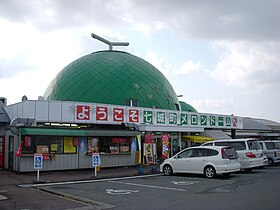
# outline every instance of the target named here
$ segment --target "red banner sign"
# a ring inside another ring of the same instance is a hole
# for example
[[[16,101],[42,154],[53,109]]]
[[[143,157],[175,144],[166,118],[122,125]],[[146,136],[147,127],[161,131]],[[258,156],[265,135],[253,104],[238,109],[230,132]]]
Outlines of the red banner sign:
[[[165,159],[169,157],[170,147],[169,136],[167,134],[163,134],[162,137],[162,158]]]
[[[145,137],[145,143],[153,143],[154,138],[153,134],[146,134]]]

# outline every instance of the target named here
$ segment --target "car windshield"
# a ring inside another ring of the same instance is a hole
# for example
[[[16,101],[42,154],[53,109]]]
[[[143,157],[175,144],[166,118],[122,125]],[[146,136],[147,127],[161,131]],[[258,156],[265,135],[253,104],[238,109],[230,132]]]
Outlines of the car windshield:
[[[245,150],[246,148],[245,142],[243,141],[222,141],[220,142],[216,142],[216,146],[230,146],[234,148],[236,149],[234,150]]]
[[[229,147],[231,148],[225,148],[224,152],[225,150],[225,158],[233,159],[238,158],[238,154],[237,153],[233,147]]]
[[[249,150],[256,150],[261,149],[260,145],[259,144],[256,140],[249,140],[248,143]]]

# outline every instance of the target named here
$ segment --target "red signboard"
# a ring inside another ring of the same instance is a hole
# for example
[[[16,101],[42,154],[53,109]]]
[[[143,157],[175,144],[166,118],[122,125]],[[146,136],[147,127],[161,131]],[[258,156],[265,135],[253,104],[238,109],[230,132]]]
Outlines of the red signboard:
[[[145,143],[153,143],[154,136],[152,135],[154,134],[146,134],[145,137]]]
[[[30,147],[31,145],[31,137],[29,136],[25,136],[24,140],[25,138],[25,147]]]
[[[112,143],[118,143],[122,144],[126,143],[126,138],[121,138],[115,137],[117,138],[112,138]]]
[[[117,122],[123,122],[124,120],[124,109],[118,108],[114,108],[113,111],[113,120]]]
[[[103,107],[97,106],[96,109],[96,120],[101,121],[108,121],[108,109],[107,107]]]
[[[139,110],[135,110],[131,109],[129,111],[129,122],[136,123],[140,122],[139,121]]]
[[[77,105],[77,110],[76,119],[79,120],[90,120],[90,106]]]

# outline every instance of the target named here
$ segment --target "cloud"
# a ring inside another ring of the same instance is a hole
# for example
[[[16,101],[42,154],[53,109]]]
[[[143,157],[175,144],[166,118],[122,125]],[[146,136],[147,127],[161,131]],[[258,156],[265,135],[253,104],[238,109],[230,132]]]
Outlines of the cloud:
[[[0,55],[0,78],[11,77],[21,71],[27,71],[41,69],[48,69],[48,71],[56,70],[63,67],[71,61],[77,58],[77,55],[84,50],[83,47],[77,38],[77,34],[75,30],[66,29],[53,32],[43,33],[31,26],[25,24],[9,22],[0,18],[0,24],[7,30],[3,30],[0,35],[0,44],[1,48]]]
[[[202,70],[201,65],[201,63],[199,62],[195,63],[191,60],[189,60],[183,64],[180,68],[174,71],[175,74],[178,75],[185,75],[190,74],[197,71],[201,71]]]
[[[168,76],[171,71],[171,67],[169,63],[163,58],[161,57],[155,52],[151,50],[147,52],[146,56],[146,60],[156,67],[159,70],[166,76]]]
[[[239,88],[243,88],[250,92],[259,91],[273,90],[278,90],[280,87],[279,79],[280,77],[280,43],[270,42],[259,43],[245,42],[240,42],[222,42],[216,43],[216,48],[222,48],[223,53],[220,57],[215,70],[210,74],[216,79],[226,82],[229,86],[233,86]]]
[[[280,37],[280,27],[277,25],[280,18],[279,7],[280,9],[280,1],[276,0],[269,0],[265,1],[259,0],[253,1],[227,1],[221,0],[209,1],[205,0],[199,1],[183,1],[179,0],[175,1],[167,1],[155,0],[151,3],[146,0],[141,1],[135,1],[134,6],[139,10],[132,14],[140,17],[143,11],[153,11],[151,12],[146,12],[143,18],[148,18],[164,22],[168,27],[172,29],[177,33],[191,39],[222,40],[244,40],[265,41],[263,40],[279,41]]]
[[[190,104],[191,104],[200,112],[209,112],[211,109],[211,113],[220,113],[222,108],[228,107],[232,105],[234,101],[234,98],[232,97],[228,97],[230,98],[224,98],[214,99],[208,98],[204,99],[200,99],[192,100]]]
[[[185,37],[189,39],[222,40],[247,40],[262,41],[266,40],[275,41],[280,39],[280,28],[277,24],[280,17],[279,9],[280,7],[280,1],[274,0],[237,1],[232,1],[216,0],[211,2],[206,0],[196,1],[187,1],[179,0],[171,1],[155,0],[151,1],[145,0],[140,1],[126,0],[119,1],[109,0],[105,1],[91,0],[75,1],[77,0],[55,0],[41,1],[25,0],[24,2],[20,0],[2,0],[0,10],[1,16],[15,22],[29,24],[41,31],[48,31],[72,27],[80,28],[90,25],[94,25],[100,28],[107,28],[111,30],[117,30],[122,27],[140,32],[146,36],[152,32],[158,30],[164,26]]]

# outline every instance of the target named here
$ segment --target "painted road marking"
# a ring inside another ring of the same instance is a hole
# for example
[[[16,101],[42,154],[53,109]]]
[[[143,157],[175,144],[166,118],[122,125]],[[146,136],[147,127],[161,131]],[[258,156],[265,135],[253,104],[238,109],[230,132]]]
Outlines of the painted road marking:
[[[150,175],[143,175],[139,176],[125,177],[113,178],[103,179],[91,180],[73,181],[62,182],[50,183],[31,184],[29,184],[18,185],[19,187],[28,188],[36,187],[53,186],[59,185],[76,184],[90,183],[99,182],[104,182],[118,180],[135,179],[140,178],[151,177],[158,176],[162,176],[162,174],[152,174]]]
[[[172,184],[179,185],[185,185],[183,186],[191,185],[199,183],[199,181],[171,181]]]
[[[184,189],[174,188],[164,187],[151,185],[147,185],[134,183],[125,182],[115,181],[108,181],[111,183],[115,183],[129,185],[135,186],[146,187],[150,188],[163,189],[167,190],[182,191],[187,191]]]
[[[8,198],[6,196],[0,195],[0,201],[3,200],[7,200]]]
[[[137,190],[129,190],[119,189],[121,190],[106,189],[106,193],[114,195],[123,195],[133,193],[140,192]]]

